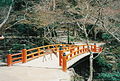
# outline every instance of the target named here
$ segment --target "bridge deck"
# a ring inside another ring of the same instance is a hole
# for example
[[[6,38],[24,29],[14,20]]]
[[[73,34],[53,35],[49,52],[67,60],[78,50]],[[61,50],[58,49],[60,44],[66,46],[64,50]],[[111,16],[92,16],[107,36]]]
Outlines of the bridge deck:
[[[28,66],[35,67],[48,68],[61,68],[59,65],[59,57],[57,57],[53,54],[48,54],[50,55],[46,55],[42,57],[37,58],[33,60],[26,62],[28,63],[25,63],[21,64],[23,63],[19,64],[20,63],[14,65],[21,66]]]
[[[0,81],[70,81],[70,77],[69,72],[64,72],[60,69],[43,68],[35,67],[20,66],[13,66],[8,68],[7,66],[5,67],[6,66],[2,67],[0,65]]]
[[[24,64],[20,63],[14,65],[16,66],[21,66],[34,67],[47,68],[57,69],[61,69],[61,67],[59,65],[59,57],[56,57],[53,53],[50,57],[50,55],[46,55],[45,57],[40,57],[33,60],[26,62],[28,63],[22,63]],[[91,53],[83,53],[85,54],[80,54],[80,55],[74,58],[69,61],[68,60],[67,67],[67,68],[71,66],[81,59],[84,58],[84,57],[89,55]],[[66,54],[67,54],[67,53],[66,52]]]

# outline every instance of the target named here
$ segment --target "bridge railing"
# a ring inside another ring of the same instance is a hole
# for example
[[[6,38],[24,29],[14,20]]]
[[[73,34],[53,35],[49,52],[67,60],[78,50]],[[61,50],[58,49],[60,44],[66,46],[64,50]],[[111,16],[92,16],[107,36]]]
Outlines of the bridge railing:
[[[18,53],[13,55],[12,54],[8,54],[7,57],[7,65],[10,66],[16,63],[22,62],[23,60],[22,53]],[[16,59],[16,57],[17,57],[17,58]]]
[[[66,71],[67,67],[67,62],[81,54],[87,53],[89,52],[93,52],[98,53],[102,51],[102,48],[100,47],[96,47],[96,45],[80,45],[80,46],[65,44],[57,44],[53,45],[48,45],[34,48],[30,49],[22,49],[21,53],[13,54],[8,54],[7,57],[7,65],[10,66],[14,64],[22,62],[20,63],[26,63],[26,62],[36,58],[41,57],[49,53],[45,53],[45,50],[49,50],[50,49],[54,51],[55,52],[59,52],[59,65],[62,66],[62,70],[65,71]],[[67,52],[69,51],[69,52],[67,55],[66,52]],[[63,49],[60,49],[61,48]]]
[[[75,47],[71,48],[70,49],[69,51],[71,52],[69,54],[66,54],[64,50],[60,50],[59,53],[59,65],[62,66],[62,70],[65,72],[67,68],[67,62],[81,54],[92,52],[97,53],[102,52],[102,48],[100,47],[96,47],[96,45],[82,45],[78,46]]]
[[[10,66],[14,64],[22,62],[22,63],[26,63],[26,62],[39,57],[46,55],[48,53],[45,53],[45,50],[50,49],[54,51],[55,52],[59,52],[59,47],[62,46],[63,48],[61,49],[65,50],[69,50],[69,45],[67,44],[57,44],[53,45],[48,45],[34,48],[30,49],[23,49],[22,48],[21,53],[13,54],[8,54],[7,57],[7,65]]]

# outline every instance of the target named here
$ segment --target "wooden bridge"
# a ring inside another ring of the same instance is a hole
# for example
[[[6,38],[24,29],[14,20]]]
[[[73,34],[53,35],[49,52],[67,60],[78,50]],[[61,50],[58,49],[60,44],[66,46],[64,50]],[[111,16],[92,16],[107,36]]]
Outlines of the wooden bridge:
[[[22,48],[21,53],[13,54],[8,54],[7,57],[7,65],[10,66],[17,64],[19,65],[23,65],[31,61],[33,61],[33,59],[41,58],[43,59],[42,62],[43,60],[43,64],[45,60],[47,63],[46,56],[47,55],[49,55],[52,61],[52,59],[54,60],[54,58],[52,58],[52,55],[54,54],[59,62],[56,65],[60,66],[65,73],[67,69],[67,68],[74,64],[75,63],[82,58],[83,58],[88,55],[90,55],[90,52],[97,53],[98,53],[102,52],[102,48],[100,47],[95,46],[97,45],[77,45],[61,44],[56,44],[52,45],[48,45],[34,48],[30,49],[23,49]],[[57,62],[55,61],[53,61],[53,62]],[[19,63],[24,63],[22,64]],[[53,66],[55,65],[50,65]]]

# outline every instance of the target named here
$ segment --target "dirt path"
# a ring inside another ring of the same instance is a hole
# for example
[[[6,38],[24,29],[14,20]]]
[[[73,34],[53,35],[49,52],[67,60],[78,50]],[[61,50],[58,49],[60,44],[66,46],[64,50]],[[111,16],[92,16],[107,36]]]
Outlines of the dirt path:
[[[60,69],[54,69],[42,68],[32,67],[14,66],[10,67],[4,66],[5,67],[0,67],[0,81],[71,81],[69,80],[70,78],[68,74],[70,73],[66,73],[64,72]]]

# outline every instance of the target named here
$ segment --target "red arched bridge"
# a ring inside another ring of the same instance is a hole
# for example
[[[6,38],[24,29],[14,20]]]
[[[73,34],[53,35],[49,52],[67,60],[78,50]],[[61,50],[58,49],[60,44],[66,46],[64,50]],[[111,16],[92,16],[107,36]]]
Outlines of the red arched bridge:
[[[53,45],[48,45],[34,48],[30,49],[22,49],[21,53],[13,54],[8,54],[7,57],[7,65],[10,66],[11,66],[17,63],[25,63],[36,58],[41,57],[45,57],[47,55],[52,55],[52,54],[56,55],[57,58],[58,56],[59,62],[59,66],[61,66],[63,71],[65,72],[69,66],[71,66],[73,64],[75,64],[71,62],[71,65],[69,64],[68,63],[68,62],[73,60],[74,58],[79,57],[76,61],[80,60],[81,57],[85,57],[85,56],[90,54],[90,52],[97,53],[98,53],[102,52],[102,48],[100,47],[95,46],[97,45],[77,45],[61,44],[55,44]],[[52,56],[51,57],[52,59]]]

